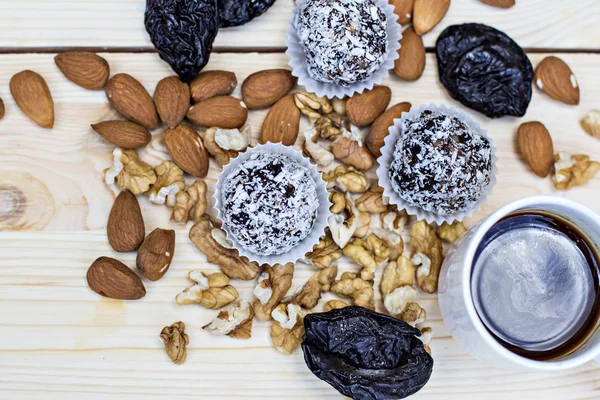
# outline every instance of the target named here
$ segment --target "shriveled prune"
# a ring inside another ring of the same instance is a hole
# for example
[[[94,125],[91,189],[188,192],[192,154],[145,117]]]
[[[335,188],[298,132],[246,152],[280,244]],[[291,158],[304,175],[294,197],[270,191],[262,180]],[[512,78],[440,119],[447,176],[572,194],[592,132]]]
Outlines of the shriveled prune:
[[[516,116],[524,116],[531,99],[533,72],[532,64],[520,46],[504,33],[486,25],[471,23],[450,26],[443,31],[437,40],[436,49],[440,80],[452,97],[466,106],[478,111],[491,118],[495,118],[507,115]]]
[[[217,0],[147,0],[145,16],[145,26],[148,33],[161,58],[168,63],[184,82],[190,82],[208,62],[213,42],[218,30],[219,17]]]
[[[229,27],[242,25],[250,21],[263,13],[272,6],[275,0],[219,0],[220,16],[220,27],[224,28]]]
[[[328,383],[345,396],[355,399],[367,400],[400,399],[416,393],[428,382],[433,369],[433,359],[426,351],[423,344],[419,339],[421,332],[400,320],[359,307],[352,306],[334,310],[324,313],[307,315],[304,320],[305,336],[302,347],[306,364],[315,375]]]

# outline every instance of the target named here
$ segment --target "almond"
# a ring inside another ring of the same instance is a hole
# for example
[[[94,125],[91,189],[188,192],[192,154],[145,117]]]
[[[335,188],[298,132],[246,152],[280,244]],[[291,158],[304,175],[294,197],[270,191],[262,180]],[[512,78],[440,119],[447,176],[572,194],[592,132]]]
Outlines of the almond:
[[[242,97],[246,105],[250,109],[263,109],[271,106],[287,94],[296,85],[296,79],[292,76],[290,71],[283,69],[271,69],[257,72],[248,76],[242,85]]]
[[[421,77],[425,68],[426,62],[426,53],[422,38],[414,32],[413,28],[410,27],[403,31],[403,36],[400,41],[401,47],[398,52],[400,57],[394,61],[394,73],[401,79],[408,81],[415,81]]]
[[[536,68],[534,76],[534,80],[539,89],[549,96],[554,99],[570,105],[578,105],[580,98],[580,90],[576,78],[568,65],[560,58],[553,56],[548,56],[541,61]]]
[[[115,121],[105,121],[91,125],[92,129],[102,136],[106,140],[118,147],[129,149],[134,149],[146,146],[151,140],[151,134],[147,129],[140,125],[127,121],[113,120]]]
[[[40,127],[50,129],[54,126],[54,103],[49,89],[43,77],[37,73],[29,70],[25,70],[13,76],[10,82],[10,91],[17,105],[22,111],[27,116]]]
[[[415,0],[389,0],[389,3],[394,6],[394,13],[399,17],[398,22],[403,25],[407,24],[411,22],[412,18],[413,9]]]
[[[209,161],[208,154],[198,133],[192,127],[185,125],[180,125],[177,127],[166,131],[164,137],[165,144],[169,155],[176,164],[184,171],[192,175],[200,177],[204,177],[208,174]]]
[[[115,299],[126,300],[134,300],[139,299],[145,296],[146,292],[145,288],[140,278],[129,268],[118,260],[108,257],[100,257],[94,261],[88,270],[87,275],[88,284],[91,289],[102,296]]]
[[[269,111],[262,125],[261,132],[260,143],[265,143],[269,142],[276,143],[280,142],[285,145],[292,146],[296,141],[298,136],[301,113],[295,103],[294,94],[288,94],[277,102]]]
[[[554,162],[554,153],[552,140],[548,131],[542,123],[535,121],[521,124],[518,130],[518,142],[520,151],[524,159],[536,175],[541,177],[545,177],[549,174]]]
[[[217,96],[196,104],[191,107],[187,114],[187,118],[199,125],[206,127],[217,127],[225,129],[241,128],[247,120],[248,110],[244,103],[239,99],[229,96]]]
[[[184,118],[190,106],[190,89],[187,83],[183,83],[176,75],[162,79],[157,85],[154,94],[154,100],[158,114],[163,122],[170,128],[176,127]]]
[[[137,198],[128,190],[123,190],[117,197],[110,212],[107,225],[107,230],[108,240],[112,248],[118,252],[128,252],[137,250],[144,239],[145,231],[144,223],[139,204]]]
[[[4,117],[5,113],[5,108],[3,100],[0,97],[0,119],[2,119]]]
[[[159,123],[156,108],[150,95],[140,82],[128,74],[121,73],[114,76],[109,80],[105,87],[106,95],[108,100],[113,107],[117,111],[124,117],[149,129],[155,129]]]
[[[237,80],[236,76],[233,72],[223,71],[207,71],[201,73],[190,82],[191,95],[195,103],[203,101],[216,96],[221,96],[230,95],[235,89],[237,85]]]
[[[67,79],[79,86],[91,90],[98,90],[104,88],[108,80],[110,72],[110,68],[108,62],[103,58],[91,52],[80,52],[75,51],[58,54],[55,58],[55,62],[57,66]]]
[[[450,4],[450,0],[415,0],[413,12],[413,26],[414,30],[418,35],[422,35],[430,31],[441,21],[448,11]]]
[[[143,242],[138,251],[136,261],[136,266],[139,273],[149,280],[156,281],[162,278],[168,270],[173,258],[175,247],[175,230],[165,230],[157,228],[148,235]]]
[[[371,127],[371,128],[366,140],[366,145],[370,152],[376,157],[381,157],[381,149],[384,145],[384,141],[389,133],[389,129],[394,123],[394,119],[401,118],[402,112],[407,112],[412,108],[411,103],[407,102],[402,102],[391,107],[375,120]]]
[[[590,110],[581,121],[581,124],[583,128],[589,135],[600,138],[600,111],[594,110]]]
[[[354,125],[359,127],[371,125],[386,109],[391,99],[391,90],[385,86],[377,86],[370,90],[365,90],[363,93],[352,96],[346,103],[346,109],[349,120]]]
[[[516,3],[515,4],[515,0],[480,0],[482,3],[490,5],[495,7],[502,8],[509,8],[513,7]]]

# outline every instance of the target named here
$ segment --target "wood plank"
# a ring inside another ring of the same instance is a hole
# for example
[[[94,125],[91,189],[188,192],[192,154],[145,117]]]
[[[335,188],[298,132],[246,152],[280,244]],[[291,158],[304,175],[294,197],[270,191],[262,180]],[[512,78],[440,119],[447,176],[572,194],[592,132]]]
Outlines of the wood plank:
[[[79,0],[75,2],[68,0],[47,1],[43,0],[0,0],[0,48],[91,47],[152,48],[143,25],[145,0]],[[600,49],[600,27],[597,22],[600,18],[600,2],[593,0],[566,1],[558,0],[519,0],[516,6],[508,10],[498,9],[482,4],[477,0],[454,0],[445,18],[435,30],[425,36],[426,46],[433,46],[438,35],[445,26],[467,22],[479,22],[488,24],[505,31],[524,47],[531,48]],[[214,45],[218,48],[281,48],[285,46],[286,31],[294,4],[293,0],[279,0],[267,13],[243,27],[221,30]]]
[[[176,307],[173,297],[188,284],[186,276],[188,270],[198,268],[208,272],[216,271],[217,267],[208,264],[187,238],[185,232],[178,233],[174,262],[166,276],[158,282],[145,282],[149,294],[140,301],[126,302],[101,298],[88,289],[84,274],[92,260],[101,255],[117,256],[130,266],[134,265],[135,254],[116,254],[109,248],[103,231],[69,233],[44,233],[38,232],[0,233],[0,300],[2,340],[0,344],[0,392],[3,399],[47,398],[74,399],[83,395],[89,398],[149,399],[166,393],[182,397],[298,399],[302,398],[327,399],[340,398],[334,390],[313,376],[304,365],[301,350],[290,356],[281,355],[271,347],[268,323],[255,323],[251,340],[246,341],[214,336],[201,330],[217,313],[197,306]],[[435,331],[432,348],[436,364],[431,381],[414,399],[505,399],[511,396],[552,399],[580,399],[597,397],[600,386],[598,364],[590,363],[571,371],[557,373],[504,371],[486,365],[465,354],[451,338],[441,319],[435,296],[420,295],[419,303],[428,310],[428,323]],[[177,320],[185,321],[190,337],[188,359],[184,365],[176,366],[168,360],[158,336],[162,327]],[[298,263],[292,289],[304,283],[315,270],[311,267]],[[252,298],[252,282],[233,281],[242,298]],[[343,270],[353,268],[349,263],[343,262],[339,266]],[[383,309],[379,297],[376,306]]]
[[[110,108],[102,91],[87,91],[67,81],[53,64],[52,55],[31,55],[0,55],[0,74],[6,81],[15,73],[26,68],[38,71],[46,78],[55,100],[57,120],[53,131],[39,128],[26,118],[15,105],[6,85],[0,86],[0,95],[6,103],[6,116],[0,122],[0,197],[4,200],[0,206],[0,230],[92,230],[104,228],[116,189],[107,187],[102,180],[102,171],[112,164],[112,147],[92,131],[88,124],[118,117]],[[577,122],[591,108],[599,108],[600,78],[597,72],[600,55],[588,54],[564,54],[563,58],[570,64],[579,81],[582,93],[580,107],[572,107],[552,100],[535,89],[532,102],[525,119],[505,118],[494,120],[474,114],[493,139],[500,159],[498,182],[490,201],[473,221],[510,201],[528,195],[543,193],[563,196],[579,201],[600,213],[600,203],[596,202],[600,179],[596,179],[584,187],[565,192],[554,191],[550,179],[541,179],[530,173],[515,149],[515,132],[520,123],[529,120],[539,120],[545,123],[552,134],[556,151],[585,152],[600,159],[600,140],[588,136]],[[410,101],[415,105],[426,103],[443,103],[456,107],[461,106],[449,97],[438,81],[434,57],[430,54],[424,76],[416,83],[405,83],[391,76],[385,83],[393,89],[393,102]],[[170,73],[168,67],[151,54],[105,54],[114,73],[127,72],[134,74],[152,93],[156,82]],[[286,67],[287,57],[282,54],[216,54],[209,65],[209,69],[229,69],[235,72],[240,83],[249,73],[268,68]],[[141,200],[148,230],[169,225],[170,209]],[[160,138],[164,127],[154,131],[154,140],[148,148],[140,152],[142,159],[154,165],[168,157]],[[249,121],[255,134],[259,132],[266,111],[251,111]],[[220,169],[213,162],[208,179],[209,184],[215,182]],[[535,65],[545,55],[535,54],[530,57]],[[307,129],[307,121],[303,118],[301,129]],[[239,85],[234,95],[240,96]]]

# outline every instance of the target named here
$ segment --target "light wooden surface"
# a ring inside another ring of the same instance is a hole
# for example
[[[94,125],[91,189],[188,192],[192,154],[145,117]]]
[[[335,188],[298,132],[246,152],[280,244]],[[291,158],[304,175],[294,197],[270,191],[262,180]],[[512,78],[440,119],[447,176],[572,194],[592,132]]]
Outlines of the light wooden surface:
[[[84,276],[90,263],[100,255],[116,256],[130,266],[135,265],[135,254],[118,255],[111,250],[104,235],[107,217],[117,190],[104,185],[101,172],[111,164],[112,147],[92,131],[89,124],[118,116],[107,104],[104,92],[88,92],[67,81],[54,65],[53,54],[10,54],[69,47],[106,48],[112,73],[127,72],[139,79],[152,94],[157,81],[173,72],[153,53],[114,53],[129,49],[148,51],[152,48],[143,26],[144,0],[20,0],[0,0],[0,50],[7,54],[0,55],[0,96],[6,104],[6,116],[0,122],[0,400],[108,399],[201,398],[338,399],[339,394],[307,371],[300,350],[292,356],[281,355],[271,347],[268,324],[255,322],[252,339],[245,341],[214,337],[200,329],[217,313],[193,306],[177,307],[173,297],[189,284],[186,276],[189,269],[216,270],[187,238],[189,227],[169,223],[169,209],[141,200],[147,230],[170,227],[177,230],[177,245],[172,268],[160,282],[145,282],[149,294],[141,301],[125,302],[101,298],[88,289]],[[494,120],[472,113],[490,133],[500,157],[498,183],[488,204],[467,222],[469,226],[503,204],[524,196],[542,193],[570,197],[600,213],[600,179],[566,193],[554,191],[549,179],[541,179],[529,172],[515,150],[515,130],[522,121],[540,120],[550,129],[556,150],[587,153],[600,159],[600,140],[586,136],[577,121],[591,108],[600,109],[600,54],[585,54],[589,50],[600,52],[600,1],[519,0],[515,8],[502,11],[482,4],[477,0],[454,0],[446,17],[436,29],[423,38],[431,48],[442,29],[451,24],[478,21],[504,30],[523,46],[536,52],[555,52],[570,64],[581,86],[581,105],[573,108],[551,100],[535,89],[527,115],[523,119],[505,118]],[[436,297],[420,295],[435,336],[431,344],[436,364],[432,380],[415,399],[504,399],[516,397],[532,399],[600,399],[600,367],[593,362],[571,371],[555,373],[505,371],[488,366],[465,354],[450,336],[441,319]],[[287,67],[287,58],[282,52],[293,0],[279,0],[265,15],[244,27],[220,31],[208,69],[234,70],[240,83],[249,73],[268,68]],[[32,69],[45,76],[56,103],[56,127],[45,131],[24,117],[14,103],[7,87],[11,75],[24,69]],[[415,83],[404,83],[391,76],[386,82],[393,90],[392,102],[441,103],[459,107],[438,83],[435,56],[428,54],[425,75]],[[158,336],[162,327],[178,320],[185,320],[191,340],[186,364],[177,367],[168,360]],[[153,141],[141,154],[143,160],[155,165],[167,157],[161,138],[162,128],[153,132]],[[298,263],[292,289],[304,283],[315,270]],[[252,111],[248,120],[257,135],[266,111]],[[234,281],[243,298],[251,299],[253,283]],[[215,182],[219,169],[213,162],[207,182]],[[547,54],[529,54],[534,66]],[[356,269],[343,260],[340,269]],[[269,54],[255,54],[256,50],[269,50]],[[228,49],[241,54],[222,53]],[[559,54],[564,49],[576,53]]]
[[[31,47],[35,48],[72,46],[85,47],[121,47],[152,48],[143,24],[143,17],[146,0],[52,0],[0,0],[0,48],[15,48]],[[424,37],[427,46],[433,46],[438,35],[448,25],[467,22],[479,22],[488,24],[503,30],[525,48],[600,49],[600,2],[596,0],[519,0],[514,8],[507,10],[497,9],[481,3],[477,0],[453,0],[448,13],[437,28]],[[217,48],[284,48],[287,28],[294,4],[293,0],[278,0],[267,13],[244,27],[221,30],[214,43]]]

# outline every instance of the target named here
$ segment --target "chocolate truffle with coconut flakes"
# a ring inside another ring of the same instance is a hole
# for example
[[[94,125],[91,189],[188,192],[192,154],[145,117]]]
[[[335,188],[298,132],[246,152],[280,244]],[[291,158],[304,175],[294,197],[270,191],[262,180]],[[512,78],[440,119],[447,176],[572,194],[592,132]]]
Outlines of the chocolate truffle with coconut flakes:
[[[238,243],[246,250],[262,256],[283,254],[289,251],[309,235],[316,218],[319,201],[317,195],[317,187],[307,168],[286,156],[265,152],[258,152],[234,168],[223,181],[221,196],[223,224]]]
[[[456,117],[439,112],[423,111],[417,118],[403,120],[401,137],[395,147],[394,157],[389,172],[392,187],[404,201],[412,205],[440,215],[450,215],[469,210],[485,192],[491,180],[492,170],[492,147],[488,139],[472,130]]]
[[[301,7],[298,18],[297,27],[298,35],[306,56],[308,72],[311,77],[318,81],[331,83],[342,86],[349,86],[354,83],[367,80],[377,71],[385,59],[387,51],[387,23],[385,13],[373,0],[307,0]]]

